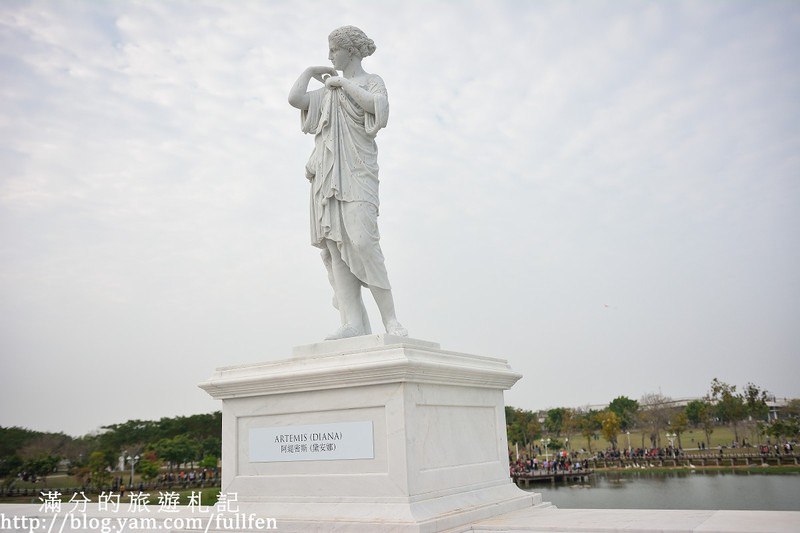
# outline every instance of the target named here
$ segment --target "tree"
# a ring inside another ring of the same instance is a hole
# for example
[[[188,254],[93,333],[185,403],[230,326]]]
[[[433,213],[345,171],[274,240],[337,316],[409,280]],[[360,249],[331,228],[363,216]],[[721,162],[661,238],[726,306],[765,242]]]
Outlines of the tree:
[[[118,451],[124,449],[141,449],[148,443],[155,441],[158,437],[158,423],[153,421],[130,420],[124,423],[108,425],[103,427],[104,432],[98,436],[99,448],[107,450]]]
[[[139,461],[136,465],[136,470],[140,473],[142,478],[145,482],[149,482],[157,477],[159,472],[159,466],[158,462],[150,459],[145,458]]]
[[[684,409],[684,411],[690,424],[698,428],[702,421],[702,413],[705,407],[706,402],[699,400],[693,400],[688,402]]]
[[[790,399],[787,405],[783,412],[783,416],[790,418],[800,418],[800,399]]]
[[[532,444],[537,439],[541,438],[542,434],[541,424],[536,413],[528,411],[523,426],[524,437],[523,442],[525,446]]]
[[[557,437],[559,437],[563,427],[566,409],[564,408],[555,408],[547,411],[545,422],[545,429]]]
[[[769,409],[767,403],[768,394],[766,390],[761,389],[753,383],[748,382],[743,392],[743,399],[745,403],[747,411],[747,415],[756,420],[765,421],[769,419]]]
[[[747,416],[747,408],[744,400],[742,396],[736,393],[736,387],[720,381],[715,377],[712,381],[710,391],[707,397],[715,406],[715,413],[721,422],[731,425],[734,431],[735,441],[739,442],[738,427],[738,423]]]
[[[625,396],[620,396],[616,398],[609,404],[608,409],[615,413],[619,417],[622,431],[626,431],[633,427],[639,408],[639,404],[640,403]]]
[[[210,455],[206,455],[200,462],[199,465],[201,468],[212,469],[216,470],[218,463],[218,457]]]
[[[131,420],[123,423],[105,426],[101,433],[76,438],[60,433],[45,433],[17,427],[0,427],[0,478],[7,478],[25,470],[32,475],[47,475],[53,469],[47,470],[40,459],[47,457],[59,457],[69,462],[68,473],[85,477],[87,482],[92,473],[88,462],[93,452],[99,452],[107,468],[114,467],[121,452],[130,450],[132,456],[163,440],[168,441],[181,437],[178,441],[171,442],[174,458],[179,462],[193,461],[206,456],[221,456],[221,412],[214,413],[162,419],[158,421]],[[32,474],[35,470],[41,473]]]
[[[696,427],[701,427],[704,431],[706,439],[706,446],[710,447],[710,435],[713,431],[713,406],[706,401],[700,400],[693,400],[687,404],[684,411],[689,422]]]
[[[639,417],[643,424],[649,428],[650,432],[651,447],[661,447],[661,432],[667,425],[669,421],[671,398],[665,396],[660,393],[648,393],[643,396],[639,402],[640,406]]]
[[[520,443],[526,447],[541,436],[541,427],[537,415],[531,411],[506,406],[505,410],[506,414],[506,422],[508,443]],[[215,454],[207,452],[207,456]]]
[[[207,456],[213,456],[217,458],[221,457],[221,439],[218,437],[208,437],[202,441],[200,448],[200,455],[204,457]],[[536,421],[538,426],[538,419],[537,421]]]
[[[220,438],[221,432],[221,412],[218,411],[213,413],[194,415],[186,417],[162,418],[157,424],[158,438],[171,438],[181,435],[190,435],[193,439],[202,440],[212,437]]]
[[[0,427],[0,477],[13,476],[23,471],[27,476],[45,477],[54,471],[62,457],[67,447],[74,439],[62,433],[46,433],[15,427],[8,428]]]
[[[92,485],[99,491],[107,484],[110,478],[109,464],[105,455],[102,451],[93,451],[90,455],[87,467],[91,476]]]
[[[741,395],[745,405],[747,415],[747,419],[744,424],[750,429],[751,438],[751,442],[760,443],[760,437],[763,435],[764,423],[769,420],[769,408],[767,404],[768,392],[764,390],[752,383],[748,382]]]
[[[678,448],[682,450],[681,434],[687,430],[689,422],[685,410],[677,413],[673,416],[670,425],[671,430],[677,435],[678,444]]]
[[[12,478],[22,469],[24,462],[18,455],[9,455],[4,457],[0,458],[0,478]]]
[[[617,450],[617,436],[621,428],[621,418],[614,412],[609,409],[600,413],[599,418],[601,426],[601,430],[604,437],[611,444],[613,449]]]
[[[87,464],[80,466],[75,466],[72,470],[71,475],[75,477],[82,487],[85,487],[87,483],[92,480],[91,470],[87,462]]]
[[[592,453],[592,440],[595,436],[602,426],[597,411],[593,410],[588,411],[580,414],[578,418],[580,430],[583,437],[586,438],[587,446],[589,453]]]
[[[170,469],[172,469],[174,465],[178,465],[196,460],[198,455],[199,447],[198,443],[186,435],[180,435],[169,439],[162,439],[155,444],[154,448],[158,456],[168,462]]]
[[[34,431],[18,427],[0,427],[0,457],[9,457],[15,455],[20,455],[20,450],[29,443],[44,434]]]
[[[98,449],[111,450],[116,453],[124,449],[143,449],[147,446],[162,440],[175,438],[184,435],[195,441],[201,442],[212,438],[219,439],[221,435],[221,412],[217,411],[213,413],[194,415],[186,417],[162,418],[157,421],[131,420],[121,424],[114,424],[103,427],[104,432],[97,437]]]
[[[800,435],[800,421],[793,418],[791,419],[777,420],[772,423],[767,430],[767,433],[775,438],[779,442],[785,437],[791,438]]]
[[[24,462],[21,469],[27,474],[33,476],[34,479],[41,479],[46,480],[47,476],[55,471],[60,461],[60,457],[49,455],[41,455],[41,456],[29,459]]]
[[[579,429],[579,416],[574,409],[565,408],[562,417],[562,430],[565,434],[566,438],[565,448],[570,449],[571,447],[569,441],[570,436]]]

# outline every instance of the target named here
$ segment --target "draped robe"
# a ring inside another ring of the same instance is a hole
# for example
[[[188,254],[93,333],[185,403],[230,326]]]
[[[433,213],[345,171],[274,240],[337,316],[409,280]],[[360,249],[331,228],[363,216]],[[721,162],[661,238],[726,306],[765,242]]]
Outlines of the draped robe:
[[[323,249],[323,257],[330,272],[329,259],[326,255],[325,238],[336,242],[343,260],[362,284],[386,289],[390,287],[379,240],[377,221],[379,204],[379,188],[376,135],[380,129],[386,126],[388,119],[388,98],[383,80],[378,75],[369,75],[361,87],[372,95],[375,113],[366,112],[341,88],[329,89],[324,87],[309,93],[310,100],[309,109],[301,111],[302,132],[315,134],[315,147],[306,165],[306,177],[311,181],[310,212],[311,244]]]

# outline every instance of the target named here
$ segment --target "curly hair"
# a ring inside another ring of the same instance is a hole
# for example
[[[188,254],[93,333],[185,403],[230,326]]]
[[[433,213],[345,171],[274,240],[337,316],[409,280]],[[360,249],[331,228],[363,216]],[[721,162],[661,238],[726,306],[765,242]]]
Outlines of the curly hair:
[[[353,54],[357,54],[362,58],[372,55],[376,49],[374,42],[360,29],[354,26],[347,25],[336,29],[331,32],[328,38],[331,42],[343,49]]]

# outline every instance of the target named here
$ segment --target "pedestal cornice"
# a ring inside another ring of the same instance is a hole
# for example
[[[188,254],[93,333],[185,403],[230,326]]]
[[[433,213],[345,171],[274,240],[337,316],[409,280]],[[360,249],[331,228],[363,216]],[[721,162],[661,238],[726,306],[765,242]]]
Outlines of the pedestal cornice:
[[[512,371],[505,360],[440,350],[437,343],[384,335],[372,335],[328,343],[321,343],[294,348],[294,358],[277,361],[218,368],[211,378],[198,385],[215,399],[232,398],[406,382],[474,387],[507,390],[522,376]],[[327,347],[338,352],[326,353]]]

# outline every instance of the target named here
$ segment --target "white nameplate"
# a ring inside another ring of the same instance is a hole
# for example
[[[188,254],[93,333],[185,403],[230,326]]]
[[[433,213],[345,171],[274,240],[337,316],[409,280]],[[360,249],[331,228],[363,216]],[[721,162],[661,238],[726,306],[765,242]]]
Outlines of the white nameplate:
[[[352,422],[259,428],[251,428],[249,434],[249,462],[301,461],[326,460],[374,459],[372,420],[361,422]]]

